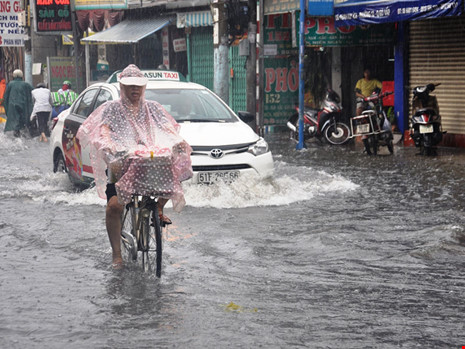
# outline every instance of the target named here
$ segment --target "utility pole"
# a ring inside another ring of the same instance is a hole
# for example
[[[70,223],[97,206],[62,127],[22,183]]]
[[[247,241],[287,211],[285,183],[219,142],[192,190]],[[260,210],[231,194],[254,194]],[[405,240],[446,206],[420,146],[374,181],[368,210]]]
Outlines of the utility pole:
[[[213,9],[214,31],[213,37],[214,51],[214,91],[225,103],[229,104],[229,68],[228,53],[229,49],[228,42],[228,20],[225,0],[213,0],[212,5]]]
[[[263,137],[264,133],[264,79],[264,1],[259,1],[259,40],[258,44],[259,60],[259,76],[258,101],[259,105],[258,126],[258,134]]]
[[[31,27],[27,25],[27,18],[24,29],[26,36],[24,48],[24,80],[33,86],[32,65],[33,65],[32,48],[32,31]],[[21,9],[24,11],[28,11],[27,7],[28,5],[27,0],[23,0],[25,1],[21,1]],[[30,4],[30,8],[32,8],[33,4]],[[14,69],[20,68],[19,66]]]
[[[256,100],[257,102],[256,88],[257,90],[257,73],[256,69],[257,65],[256,56],[256,45],[257,23],[257,0],[248,0],[249,14],[248,32],[249,48],[249,55],[247,59],[246,70],[246,85],[247,107],[247,111],[252,114],[256,115],[257,111]]]
[[[77,91],[83,91],[87,86],[87,81],[83,84],[81,81],[80,71],[81,73],[80,64],[80,41],[82,37],[78,29],[77,18],[75,8],[75,0],[71,0],[70,3],[71,17],[72,27],[73,43],[74,59],[74,63],[76,82],[76,86],[73,88]]]

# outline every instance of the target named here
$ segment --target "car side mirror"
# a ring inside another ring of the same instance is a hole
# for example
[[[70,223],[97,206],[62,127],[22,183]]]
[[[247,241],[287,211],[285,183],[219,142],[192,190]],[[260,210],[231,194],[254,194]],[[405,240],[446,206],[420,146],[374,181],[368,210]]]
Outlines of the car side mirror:
[[[249,124],[255,121],[255,115],[249,112],[245,111],[238,111],[237,114],[242,121],[248,124]]]

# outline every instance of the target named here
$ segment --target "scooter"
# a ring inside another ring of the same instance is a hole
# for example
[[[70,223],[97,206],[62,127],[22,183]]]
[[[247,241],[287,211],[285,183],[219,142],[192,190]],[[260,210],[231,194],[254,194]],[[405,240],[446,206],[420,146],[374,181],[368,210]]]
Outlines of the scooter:
[[[331,144],[336,145],[341,145],[347,142],[350,136],[350,129],[345,123],[341,122],[342,114],[342,108],[340,104],[340,98],[338,94],[331,89],[328,89],[324,100],[322,104],[322,109],[305,108],[303,115],[304,127],[303,131],[305,140],[315,137],[320,140],[324,139]],[[287,126],[291,131],[291,138],[297,139],[298,134],[299,114],[295,113],[288,119]]]
[[[386,146],[388,149],[390,154],[393,154],[393,136],[391,124],[388,119],[384,110],[382,100],[387,96],[393,94],[393,92],[389,92],[379,93],[379,91],[374,91],[372,95],[364,98],[363,101],[368,103],[369,108],[361,113],[363,114],[351,118],[351,137],[362,136],[362,138],[367,155],[377,155],[380,146]]]
[[[410,121],[411,123],[411,127],[410,134],[415,143],[415,146],[420,148],[420,155],[436,155],[436,146],[442,139],[445,132],[442,131],[441,118],[439,114],[439,109],[436,97],[430,95],[439,84],[429,84],[425,86],[418,86],[413,89],[413,93],[412,104],[413,114]]]

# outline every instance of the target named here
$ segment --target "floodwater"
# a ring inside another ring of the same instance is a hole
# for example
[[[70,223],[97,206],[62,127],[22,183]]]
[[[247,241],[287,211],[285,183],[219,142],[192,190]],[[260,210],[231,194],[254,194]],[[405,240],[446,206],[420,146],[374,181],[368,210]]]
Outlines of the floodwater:
[[[394,156],[366,157],[358,144],[335,148],[312,142],[304,151],[297,151],[285,133],[267,135],[275,160],[275,176],[269,181],[242,180],[230,185],[206,186],[185,185],[187,205],[181,214],[166,210],[175,223],[165,233],[163,274],[161,279],[143,273],[137,265],[129,264],[121,271],[112,270],[110,250],[104,226],[105,201],[98,198],[95,189],[79,191],[71,186],[65,174],[52,174],[48,145],[33,139],[14,139],[0,132],[0,255],[0,348],[375,348],[458,348],[465,344],[464,314],[465,264],[465,151],[440,148],[438,157],[418,157],[414,148],[396,147]]]

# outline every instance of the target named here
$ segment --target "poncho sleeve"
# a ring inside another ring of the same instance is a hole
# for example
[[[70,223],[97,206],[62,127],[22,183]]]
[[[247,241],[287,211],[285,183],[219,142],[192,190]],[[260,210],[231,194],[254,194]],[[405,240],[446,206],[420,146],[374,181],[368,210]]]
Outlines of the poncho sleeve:
[[[108,182],[106,171],[107,165],[105,161],[113,149],[111,149],[109,138],[110,138],[108,122],[106,120],[111,113],[111,104],[109,102],[103,104],[88,116],[88,117],[80,127],[76,136],[80,143],[81,147],[87,147],[90,155],[91,164],[98,194],[101,198],[105,199],[106,197],[105,191],[107,182]]]

